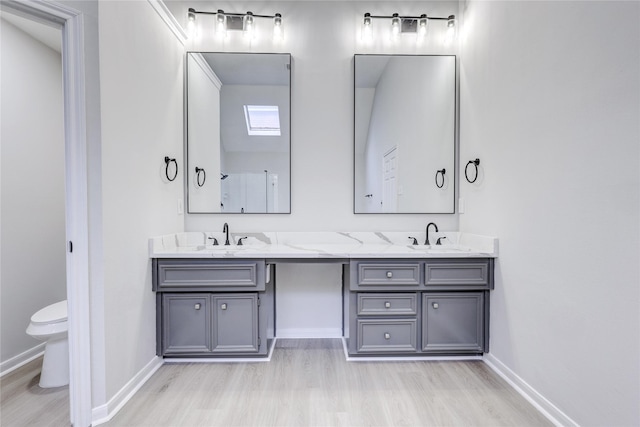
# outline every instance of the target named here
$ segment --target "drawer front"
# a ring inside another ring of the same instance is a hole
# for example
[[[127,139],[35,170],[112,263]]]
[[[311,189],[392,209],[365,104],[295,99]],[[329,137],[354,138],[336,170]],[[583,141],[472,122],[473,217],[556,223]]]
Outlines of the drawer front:
[[[359,293],[357,297],[357,314],[365,316],[388,316],[417,315],[417,294],[413,293],[391,293],[387,294],[373,293]]]
[[[264,262],[254,261],[237,263],[223,262],[210,263],[212,262],[177,261],[165,262],[158,263],[158,288],[163,289],[179,289],[192,288],[196,289],[211,288],[218,290],[231,290],[245,288],[255,290],[264,290]]]
[[[425,285],[430,286],[465,285],[484,287],[488,287],[488,262],[477,263],[467,262],[465,263],[427,263],[425,267]]]
[[[404,353],[417,351],[417,321],[415,318],[402,320],[397,319],[389,320],[357,319],[357,353]]]
[[[362,286],[377,285],[391,285],[416,286],[420,286],[420,263],[386,263],[382,264],[368,263],[358,263],[357,272],[357,283]]]

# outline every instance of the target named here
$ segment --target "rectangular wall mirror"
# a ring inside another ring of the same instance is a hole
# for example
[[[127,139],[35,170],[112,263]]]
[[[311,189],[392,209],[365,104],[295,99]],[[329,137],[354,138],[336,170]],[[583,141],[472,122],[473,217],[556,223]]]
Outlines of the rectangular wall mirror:
[[[186,95],[187,193],[188,213],[290,213],[290,74],[291,54],[225,53],[187,52]]]
[[[456,62],[455,56],[413,55],[354,55],[354,213],[454,213],[455,205]]]

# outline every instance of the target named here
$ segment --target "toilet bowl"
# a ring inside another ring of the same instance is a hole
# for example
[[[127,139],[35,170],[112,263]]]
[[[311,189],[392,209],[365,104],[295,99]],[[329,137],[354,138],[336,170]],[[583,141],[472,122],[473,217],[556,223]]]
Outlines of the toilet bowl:
[[[64,386],[69,384],[69,366],[67,308],[67,301],[64,300],[45,307],[37,312],[31,317],[31,321],[26,331],[27,334],[46,343],[39,385],[43,388],[48,388]]]

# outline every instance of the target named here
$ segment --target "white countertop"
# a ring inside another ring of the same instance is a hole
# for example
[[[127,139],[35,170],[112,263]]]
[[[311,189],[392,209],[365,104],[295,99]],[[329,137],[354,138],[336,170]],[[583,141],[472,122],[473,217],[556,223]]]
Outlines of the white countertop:
[[[424,243],[424,232],[277,232],[255,233],[230,233],[231,245],[225,246],[225,235],[220,232],[185,232],[154,237],[149,240],[150,258],[256,258],[279,259],[300,259],[399,258],[451,258],[490,257],[494,258],[498,256],[498,239],[494,237],[454,232],[429,233],[431,242],[435,242],[439,237],[443,237],[441,245],[412,245],[409,236],[416,237],[419,243]],[[248,236],[239,247],[234,243],[243,236]],[[215,237],[219,244],[215,246],[211,237]]]

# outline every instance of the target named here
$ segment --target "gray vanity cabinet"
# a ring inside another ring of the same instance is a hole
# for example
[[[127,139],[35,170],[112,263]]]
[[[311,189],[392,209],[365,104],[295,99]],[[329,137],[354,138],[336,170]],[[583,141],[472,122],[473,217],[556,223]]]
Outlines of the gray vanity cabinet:
[[[350,356],[403,356],[435,354],[459,355],[480,354],[488,351],[488,331],[489,293],[493,286],[493,258],[435,258],[422,260],[352,260],[345,266],[344,331]]]
[[[206,357],[265,356],[274,337],[274,301],[273,280],[267,280],[272,266],[267,266],[263,260],[161,259],[153,259],[153,287],[157,297],[157,355],[167,357]]]

